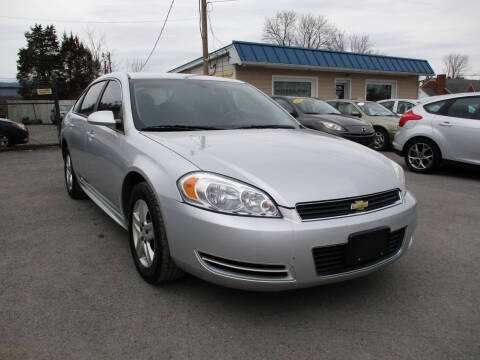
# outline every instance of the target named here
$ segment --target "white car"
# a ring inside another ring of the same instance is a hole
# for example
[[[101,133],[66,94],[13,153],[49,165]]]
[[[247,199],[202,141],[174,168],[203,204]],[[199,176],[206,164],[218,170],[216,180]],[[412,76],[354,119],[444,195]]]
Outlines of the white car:
[[[387,100],[382,100],[377,102],[391,111],[400,116],[414,107],[418,104],[419,104],[419,100],[415,99],[385,99]]]
[[[393,143],[394,150],[405,158],[406,164],[412,171],[426,173],[433,171],[443,159],[470,164],[480,165],[480,92],[438,96],[425,100],[404,114],[399,121],[400,130],[396,133]]]

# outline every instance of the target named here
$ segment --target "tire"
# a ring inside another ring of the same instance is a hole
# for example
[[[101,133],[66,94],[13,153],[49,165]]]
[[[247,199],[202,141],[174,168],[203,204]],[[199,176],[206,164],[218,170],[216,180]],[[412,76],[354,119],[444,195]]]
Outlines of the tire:
[[[441,154],[437,145],[429,139],[419,138],[420,139],[415,139],[405,145],[405,162],[407,166],[411,171],[421,173],[430,173],[437,169],[441,161]]]
[[[2,134],[0,134],[0,149],[5,149],[10,145],[8,137]]]
[[[373,147],[375,150],[380,151],[388,150],[390,147],[390,138],[388,133],[385,129],[377,127],[373,129],[375,130],[375,136],[374,140]]]
[[[64,156],[64,173],[66,188],[68,193],[71,198],[76,199],[81,199],[86,198],[86,194],[83,191],[78,183],[77,177],[76,177],[71,158],[70,154],[68,150],[66,150]]]
[[[131,252],[136,268],[143,279],[148,283],[156,285],[171,282],[178,279],[183,275],[183,271],[177,267],[170,255],[169,247],[164,224],[157,198],[147,183],[141,182],[134,187],[130,198],[129,207],[129,239]]]

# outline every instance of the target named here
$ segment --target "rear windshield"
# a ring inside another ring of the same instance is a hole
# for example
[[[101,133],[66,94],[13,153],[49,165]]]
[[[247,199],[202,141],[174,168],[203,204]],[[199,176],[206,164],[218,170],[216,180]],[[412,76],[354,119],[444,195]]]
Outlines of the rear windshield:
[[[396,116],[391,111],[387,109],[383,106],[373,102],[356,102],[357,106],[359,106],[367,115],[372,116]]]
[[[325,102],[320,100],[315,99],[303,98],[299,98],[291,101],[298,107],[299,107],[302,112],[306,114],[340,114],[340,112],[332,106]]]
[[[298,125],[293,118],[271,99],[253,87],[244,83],[209,80],[181,79],[130,79],[132,107],[136,129],[159,126],[187,126],[212,127],[220,129],[230,129],[253,126],[273,126],[298,128]]]

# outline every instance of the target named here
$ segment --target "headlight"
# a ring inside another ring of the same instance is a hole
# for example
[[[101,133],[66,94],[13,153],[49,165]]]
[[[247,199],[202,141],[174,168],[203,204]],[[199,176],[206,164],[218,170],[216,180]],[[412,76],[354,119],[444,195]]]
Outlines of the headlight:
[[[395,172],[400,184],[400,187],[402,199],[403,199],[406,193],[406,188],[405,175],[402,167],[396,163],[397,162],[392,161],[393,169],[394,167]]]
[[[13,122],[12,125],[13,126],[20,129],[25,130],[26,130],[26,129],[25,125],[21,124],[22,123]]]
[[[203,172],[196,172],[187,174],[178,180],[177,185],[184,201],[192,205],[223,213],[252,216],[271,217],[281,217],[280,213],[272,199],[265,193],[255,188],[237,181],[219,175]]]
[[[344,130],[346,129],[341,126],[332,122],[324,121],[319,121],[320,124],[327,128],[331,130],[340,131],[346,131]]]

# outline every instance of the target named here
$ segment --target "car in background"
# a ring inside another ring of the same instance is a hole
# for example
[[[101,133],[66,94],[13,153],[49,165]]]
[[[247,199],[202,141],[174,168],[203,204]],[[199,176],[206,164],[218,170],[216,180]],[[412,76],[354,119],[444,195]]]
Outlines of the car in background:
[[[343,115],[336,109],[322,100],[306,97],[278,96],[272,96],[272,98],[301,123],[305,127],[321,131],[348,139],[369,147],[373,147],[375,132],[371,124],[352,116]]]
[[[72,107],[72,105],[60,104],[59,107],[60,118],[60,122],[62,121],[66,113],[68,113]],[[53,124],[57,123],[56,122],[55,113],[55,106],[51,111],[50,115],[50,119]]]
[[[16,144],[21,144],[29,142],[29,132],[26,126],[20,123],[15,122],[4,118],[0,118],[0,150]]]
[[[63,121],[61,139],[66,189],[71,198],[80,198],[86,194],[129,233],[131,254],[138,272],[148,283],[159,284],[175,280],[185,271],[209,281],[232,287],[262,290],[294,289],[349,279],[371,273],[400,258],[410,247],[417,220],[416,199],[406,190],[403,170],[397,163],[365,146],[317,131],[304,128],[267,95],[249,84],[232,79],[186,74],[110,73],[92,82]],[[95,242],[88,245],[103,249],[105,245]]]
[[[337,109],[343,114],[358,117],[372,124],[375,130],[375,138],[373,148],[380,151],[390,149],[393,139],[398,128],[398,116],[384,107],[374,102],[369,101],[343,100],[338,99],[326,101]]]
[[[377,104],[378,103],[385,107],[394,113],[400,116],[406,112],[408,111],[419,103],[419,100],[415,99],[388,99],[384,100],[377,101]]]
[[[394,150],[399,154],[405,157],[405,161],[409,169],[415,172],[426,173],[434,171],[443,160],[447,160],[476,165],[480,165],[480,92],[437,96],[431,98],[423,99],[421,103],[404,114],[399,121],[400,130],[396,134],[393,144]]]

